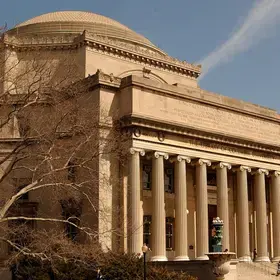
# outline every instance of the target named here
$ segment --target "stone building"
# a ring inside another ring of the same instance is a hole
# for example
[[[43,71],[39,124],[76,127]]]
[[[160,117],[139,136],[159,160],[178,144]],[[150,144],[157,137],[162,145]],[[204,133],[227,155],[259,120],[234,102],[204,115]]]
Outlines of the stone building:
[[[71,50],[70,59],[75,66],[75,74],[82,80],[90,79],[96,104],[107,108],[109,113],[120,121],[123,130],[129,136],[129,145],[126,152],[129,159],[125,165],[118,165],[100,157],[99,166],[115,166],[106,170],[110,176],[119,177],[120,199],[115,200],[112,193],[102,193],[102,184],[99,185],[99,197],[106,201],[106,207],[113,208],[116,204],[123,209],[116,218],[111,211],[111,216],[105,222],[99,223],[99,231],[109,228],[115,219],[124,222],[123,232],[116,246],[114,238],[99,239],[103,246],[112,249],[118,247],[127,252],[140,253],[143,243],[147,243],[152,249],[150,259],[156,261],[200,259],[207,259],[206,253],[212,250],[210,240],[212,219],[218,216],[224,221],[223,248],[237,253],[238,258],[243,261],[250,261],[255,247],[258,253],[257,261],[280,260],[280,154],[280,118],[277,112],[273,110],[204,90],[199,87],[198,78],[203,69],[199,66],[171,57],[144,37],[110,18],[87,12],[66,11],[46,14],[31,19],[18,25],[4,34],[0,54],[2,58],[9,57],[2,65],[1,73],[5,73],[6,64],[18,62],[23,53],[28,54],[32,59],[32,51],[39,48],[42,56],[47,52],[52,51],[48,59],[54,61],[55,74],[51,78],[55,84],[56,77],[67,67],[62,63],[62,56]],[[20,137],[16,131],[12,135],[4,136],[5,140]],[[4,78],[1,86],[3,90],[10,85]]]

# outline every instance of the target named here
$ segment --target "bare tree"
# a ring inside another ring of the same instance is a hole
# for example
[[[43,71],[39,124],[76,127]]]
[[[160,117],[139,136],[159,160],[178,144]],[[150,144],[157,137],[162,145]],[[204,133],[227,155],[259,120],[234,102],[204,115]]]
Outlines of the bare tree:
[[[32,251],[32,239],[38,231],[65,232],[65,237],[75,240],[98,243],[112,235],[112,231],[116,235],[120,234],[118,227],[111,226],[112,212],[117,210],[112,210],[102,198],[106,197],[106,188],[111,192],[112,186],[118,186],[119,178],[113,178],[108,171],[112,167],[112,162],[118,165],[125,159],[121,152],[125,141],[115,120],[108,110],[98,103],[98,94],[91,88],[93,77],[83,79],[72,56],[76,52],[71,50],[58,56],[51,51],[34,50],[30,51],[14,49],[15,41],[9,46],[12,39],[3,34],[0,44],[0,144],[1,149],[0,160],[0,238],[10,249],[18,254],[29,255],[37,254],[40,258],[46,258],[44,254]],[[7,246],[2,246],[2,250],[7,251]]]

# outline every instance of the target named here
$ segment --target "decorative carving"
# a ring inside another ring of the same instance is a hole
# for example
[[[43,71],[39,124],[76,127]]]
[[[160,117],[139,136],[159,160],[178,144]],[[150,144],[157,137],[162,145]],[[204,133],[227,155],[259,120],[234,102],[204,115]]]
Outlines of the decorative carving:
[[[161,152],[155,151],[157,152],[153,152],[155,153],[153,154],[155,158],[159,158],[160,156],[164,157],[165,161],[166,160],[170,157],[169,156],[167,153]]]
[[[220,168],[220,169],[227,168],[229,171],[232,167],[231,164],[223,162],[218,163],[220,164],[213,165],[212,169],[213,167],[213,169]]]
[[[271,174],[271,176],[275,176],[276,177],[280,176],[280,171],[273,171]]]
[[[258,175],[264,174],[268,176],[269,175],[269,171],[265,169],[260,168],[252,172],[252,174],[260,174]]]
[[[146,78],[150,78],[151,70],[144,67],[143,70],[143,77]]]
[[[201,166],[205,164],[210,167],[211,165],[211,161],[206,159],[198,159],[196,163],[197,164]]]
[[[141,130],[139,128],[135,128],[134,131],[134,136],[136,137],[140,137],[141,135]]]
[[[131,155],[132,153],[132,155],[136,153],[138,153],[142,156],[146,155],[145,154],[145,150],[144,149],[134,148],[130,148],[129,151]]]
[[[158,135],[158,140],[161,142],[163,142],[165,139],[164,133],[163,132],[159,132]]]
[[[176,155],[178,156],[174,156],[170,157],[170,162],[174,162],[176,161],[180,162],[185,161],[187,163],[191,163],[191,158],[183,155]]]
[[[242,173],[244,171],[251,172],[251,168],[250,167],[241,165],[241,166],[233,168],[233,172],[241,171]]]

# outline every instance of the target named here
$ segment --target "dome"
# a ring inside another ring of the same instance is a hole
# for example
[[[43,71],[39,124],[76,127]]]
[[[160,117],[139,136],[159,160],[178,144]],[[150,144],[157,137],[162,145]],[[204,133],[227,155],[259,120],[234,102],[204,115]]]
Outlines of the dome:
[[[95,13],[79,11],[59,11],[41,15],[28,20],[19,24],[9,31],[9,33],[15,33],[20,35],[29,34],[48,34],[52,33],[77,34],[81,34],[85,30],[94,34],[134,42],[157,49],[148,39],[130,29],[126,26],[112,19]]]

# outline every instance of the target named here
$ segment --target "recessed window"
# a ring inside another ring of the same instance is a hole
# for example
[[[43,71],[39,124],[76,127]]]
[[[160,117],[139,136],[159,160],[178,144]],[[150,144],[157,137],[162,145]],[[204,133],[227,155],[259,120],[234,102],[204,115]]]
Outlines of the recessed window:
[[[165,168],[164,179],[164,186],[165,192],[172,193],[174,193],[174,169],[172,168]]]
[[[143,245],[144,243],[149,247],[151,247],[151,228],[152,216],[150,215],[145,215],[143,218]]]
[[[65,233],[67,237],[73,241],[77,241],[77,237],[79,233],[79,229],[81,213],[82,207],[81,209],[81,204],[79,203],[74,199],[67,199],[69,200],[65,200],[61,201],[62,213],[62,215],[64,219],[69,221],[69,223],[65,223]]]
[[[207,173],[207,185],[210,186],[217,186],[216,173],[216,172],[211,170],[210,172],[210,169]]]
[[[152,184],[151,179],[152,181],[152,167],[153,166],[144,164],[143,166],[142,175],[143,189],[146,190],[151,190]]]
[[[174,228],[174,218],[172,217],[167,217],[166,220],[166,250],[170,250],[168,251],[174,250],[173,238]]]

